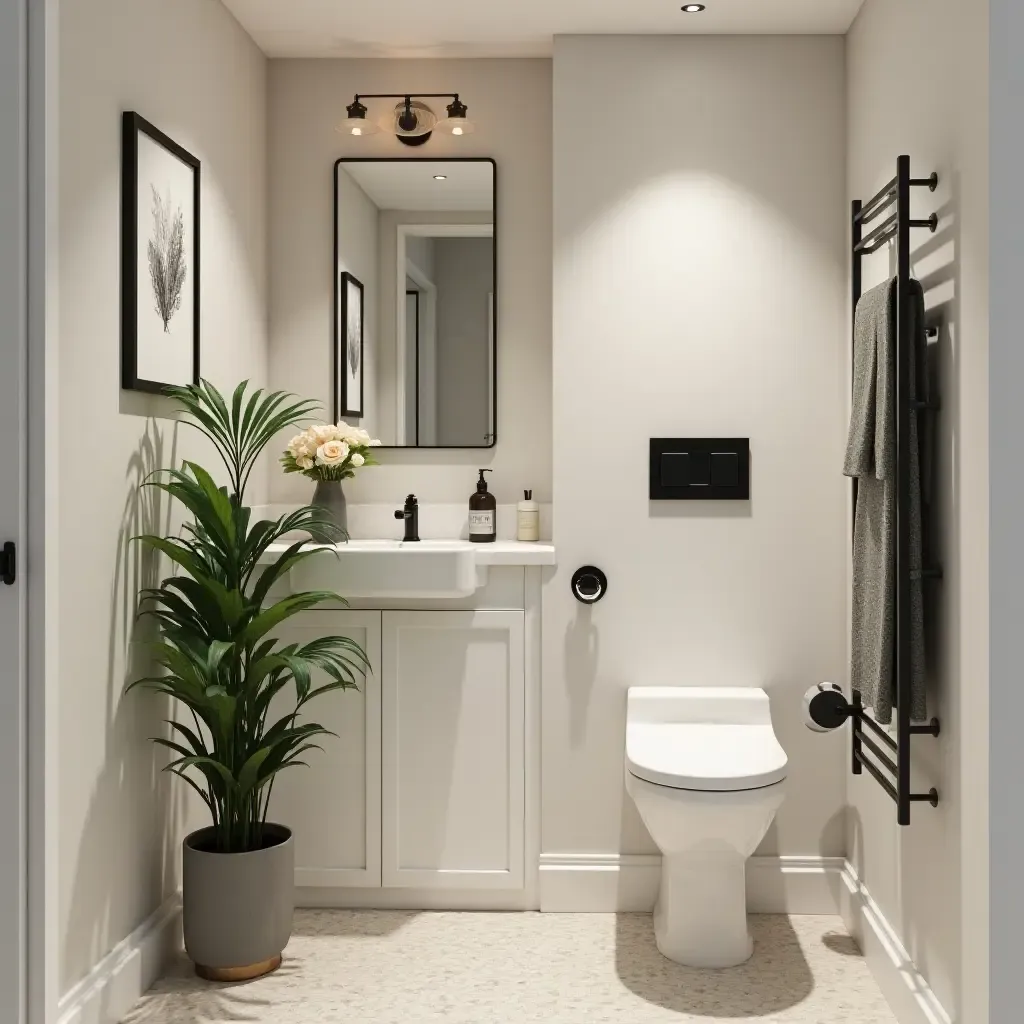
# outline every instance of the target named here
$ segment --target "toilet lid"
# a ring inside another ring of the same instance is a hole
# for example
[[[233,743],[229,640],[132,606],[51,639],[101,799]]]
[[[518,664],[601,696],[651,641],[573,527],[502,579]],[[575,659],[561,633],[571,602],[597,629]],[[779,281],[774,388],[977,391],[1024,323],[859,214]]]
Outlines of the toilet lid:
[[[770,725],[663,723],[636,723],[627,727],[626,758],[628,770],[636,777],[655,784],[678,789],[721,792],[760,789],[786,779],[788,760]]]

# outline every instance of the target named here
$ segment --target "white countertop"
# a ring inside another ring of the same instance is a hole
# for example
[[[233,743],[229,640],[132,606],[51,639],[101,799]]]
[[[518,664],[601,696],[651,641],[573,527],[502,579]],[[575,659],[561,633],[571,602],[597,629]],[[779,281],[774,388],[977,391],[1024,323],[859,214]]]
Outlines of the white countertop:
[[[353,537],[350,542],[340,544],[336,546],[339,552],[371,552],[376,549],[395,552],[405,549],[414,549],[421,545],[423,550],[433,546],[472,551],[477,566],[539,566],[556,564],[556,550],[551,542],[526,542],[510,540],[499,540],[487,543],[473,543],[460,538],[448,539],[425,538],[420,542],[400,542],[396,540],[375,540]],[[276,557],[286,550],[291,540],[299,539],[300,535],[296,534],[270,546],[263,560]]]

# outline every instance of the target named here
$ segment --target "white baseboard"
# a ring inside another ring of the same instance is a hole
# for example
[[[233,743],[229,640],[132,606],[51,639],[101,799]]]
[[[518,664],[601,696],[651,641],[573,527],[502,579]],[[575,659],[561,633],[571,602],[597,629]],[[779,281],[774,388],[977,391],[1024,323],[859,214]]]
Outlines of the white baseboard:
[[[578,854],[542,854],[540,861],[540,910],[550,912],[651,912],[656,899],[661,865],[660,855]],[[749,910],[754,913],[837,914],[843,858],[762,856],[750,858],[747,867],[747,897]]]
[[[295,906],[299,908],[320,909],[361,909],[451,911],[524,911],[538,909],[525,891],[436,889],[418,888],[335,887],[302,885],[295,888]]]
[[[176,895],[169,899],[138,928],[116,946],[80,981],[61,998],[58,1007],[58,1024],[117,1024],[158,978],[176,946],[180,930],[180,898]]]
[[[853,866],[847,862],[841,874],[840,911],[847,929],[860,945],[872,974],[900,1024],[951,1024],[952,1019],[910,957],[897,934],[860,880]]]

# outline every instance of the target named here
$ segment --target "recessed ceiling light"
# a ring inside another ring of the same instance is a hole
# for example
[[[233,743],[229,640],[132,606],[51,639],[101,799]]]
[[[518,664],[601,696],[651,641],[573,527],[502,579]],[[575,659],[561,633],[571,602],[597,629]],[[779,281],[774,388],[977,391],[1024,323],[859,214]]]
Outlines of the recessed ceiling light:
[[[437,174],[433,176],[435,181],[442,181],[447,179],[447,175],[441,174]]]
[[[681,11],[688,13],[696,13],[704,11],[706,8],[706,4],[696,3],[689,4],[686,4],[681,7]]]

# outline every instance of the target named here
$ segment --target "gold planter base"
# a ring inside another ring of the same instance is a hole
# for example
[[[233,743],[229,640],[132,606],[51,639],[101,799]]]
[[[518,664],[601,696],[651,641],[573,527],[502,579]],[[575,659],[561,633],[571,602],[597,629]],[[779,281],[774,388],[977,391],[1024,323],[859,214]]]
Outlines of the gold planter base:
[[[196,975],[206,980],[221,982],[239,982],[252,980],[270,974],[279,968],[282,962],[281,954],[259,963],[242,967],[222,968],[213,968],[195,964]]]

